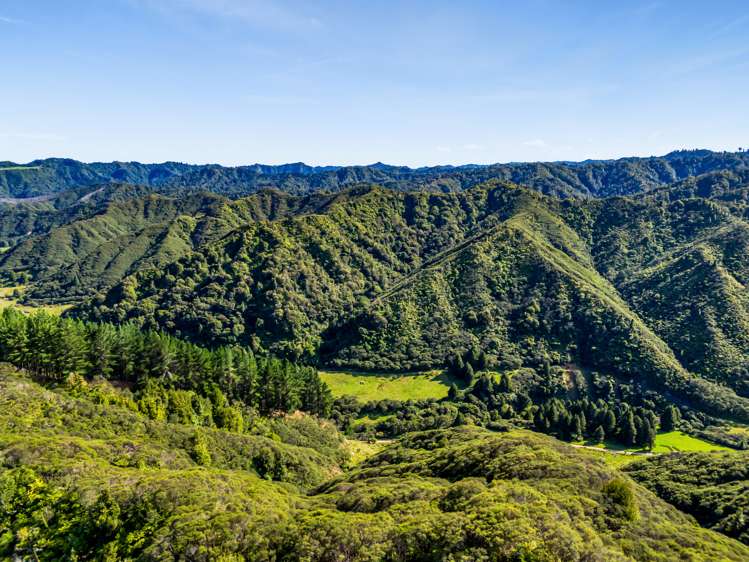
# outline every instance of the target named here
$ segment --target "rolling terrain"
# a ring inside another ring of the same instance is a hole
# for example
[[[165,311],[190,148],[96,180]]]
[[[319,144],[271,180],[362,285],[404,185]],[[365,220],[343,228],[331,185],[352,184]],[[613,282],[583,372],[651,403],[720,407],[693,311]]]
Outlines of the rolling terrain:
[[[348,454],[339,435],[309,417],[292,416],[257,422],[242,432],[151,419],[135,406],[129,394],[106,385],[46,388],[5,366],[0,375],[0,480],[2,487],[0,518],[0,554],[49,560],[106,556],[112,559],[174,560],[287,559],[411,560],[426,553],[431,559],[490,560],[528,559],[543,560],[745,560],[749,547],[705,528],[603,462],[597,455],[524,430],[500,434],[468,427],[411,434],[345,471]]]
[[[315,359],[339,367],[399,370],[443,368],[448,357],[477,345],[496,367],[576,362],[676,397],[709,413],[745,419],[748,413],[741,368],[747,359],[741,327],[745,319],[740,278],[745,254],[739,250],[745,228],[743,199],[735,197],[728,206],[722,199],[693,197],[671,198],[657,192],[644,197],[560,201],[511,184],[494,181],[461,193],[402,193],[375,187],[358,188],[325,198],[324,206],[290,205],[305,210],[268,220],[250,220],[199,247],[187,248],[183,256],[162,269],[142,268],[80,306],[75,315],[118,322],[130,321],[208,343],[243,343],[296,358]],[[712,284],[687,280],[703,270],[673,270],[685,261],[682,252],[715,271]],[[700,299],[707,301],[700,308],[705,319],[688,332],[681,324]],[[728,326],[716,331],[710,323],[710,306],[721,307],[712,315]],[[51,285],[41,280],[36,294],[48,292]],[[708,343],[696,338],[702,324]],[[230,205],[249,205],[252,198],[237,200]],[[709,243],[712,259],[700,251]]]
[[[736,424],[749,422],[749,296],[749,178],[745,155],[692,151],[655,158],[594,162],[429,168],[266,166],[240,167],[80,163],[58,160],[0,166],[6,196],[0,204],[0,277],[4,282],[0,338],[0,375],[0,556],[37,559],[248,560],[747,560],[742,461],[747,443]]]

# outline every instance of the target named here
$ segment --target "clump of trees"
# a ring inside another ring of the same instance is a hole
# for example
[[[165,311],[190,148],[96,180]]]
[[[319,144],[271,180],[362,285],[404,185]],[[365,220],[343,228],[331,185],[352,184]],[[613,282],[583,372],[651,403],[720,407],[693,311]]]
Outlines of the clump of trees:
[[[469,385],[473,384],[476,372],[485,370],[489,365],[489,361],[485,352],[476,347],[472,347],[467,351],[463,353],[456,353],[448,357],[446,361],[448,373]]]
[[[236,402],[263,415],[299,410],[328,417],[332,401],[330,392],[314,368],[270,356],[257,356],[247,347],[225,346],[209,349],[155,331],[144,332],[130,324],[119,326],[103,323],[92,323],[58,317],[42,312],[27,315],[10,308],[0,312],[0,359],[27,370],[35,376],[44,380],[62,382],[72,375],[118,381],[136,389],[145,408],[157,417],[168,408],[179,417],[186,418],[201,410],[199,396],[209,400],[228,418],[234,416],[225,408]]]

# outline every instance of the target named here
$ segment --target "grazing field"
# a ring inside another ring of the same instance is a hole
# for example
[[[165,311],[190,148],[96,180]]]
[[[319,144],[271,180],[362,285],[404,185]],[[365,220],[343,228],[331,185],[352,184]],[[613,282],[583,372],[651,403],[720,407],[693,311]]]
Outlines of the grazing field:
[[[343,372],[329,372],[320,372],[320,377],[330,388],[335,397],[347,395],[355,396],[359,401],[364,402],[386,399],[405,401],[406,400],[418,400],[434,398],[438,399],[446,396],[451,382],[448,376],[437,371],[399,375],[388,375],[369,373]]]
[[[689,435],[679,431],[670,432],[658,434],[656,438],[656,443],[653,452],[659,453],[678,452],[697,452],[720,451],[731,451],[733,449],[698,438]]]
[[[23,311],[28,313],[39,310],[44,310],[52,314],[59,315],[71,306],[63,304],[59,305],[50,304],[52,305],[31,306],[19,304],[16,295],[15,297],[16,291],[22,292],[25,287],[21,285],[17,286],[9,287],[0,287],[0,310],[8,307],[13,306]]]
[[[656,436],[655,445],[651,452],[655,453],[688,452],[731,451],[734,449],[699,438],[692,436],[680,431],[672,431],[660,433]],[[619,443],[608,441],[604,444],[595,445],[591,443],[585,443],[586,446],[600,447],[603,450],[619,452],[644,452],[647,450],[636,447],[626,447]]]

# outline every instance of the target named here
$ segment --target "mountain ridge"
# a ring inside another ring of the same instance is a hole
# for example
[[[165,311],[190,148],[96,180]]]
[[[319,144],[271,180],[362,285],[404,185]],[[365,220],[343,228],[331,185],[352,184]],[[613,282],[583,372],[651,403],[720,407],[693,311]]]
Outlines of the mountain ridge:
[[[378,183],[399,190],[423,189],[437,191],[463,190],[494,177],[527,185],[545,193],[561,196],[603,196],[638,193],[711,171],[746,169],[749,164],[749,153],[714,152],[703,150],[689,151],[675,151],[663,156],[630,157],[608,160],[588,160],[580,162],[523,162],[420,167],[416,168],[378,163],[370,165],[340,166],[309,166],[303,163],[272,165],[223,166],[215,164],[198,165],[175,162],[144,164],[137,162],[104,162],[86,163],[64,158],[35,160],[25,165],[8,163],[5,170],[0,169],[0,195],[11,197],[31,197],[99,183],[124,182],[169,189],[200,188],[236,196],[246,195],[265,187],[274,187],[296,194],[328,190],[339,190],[356,183]]]

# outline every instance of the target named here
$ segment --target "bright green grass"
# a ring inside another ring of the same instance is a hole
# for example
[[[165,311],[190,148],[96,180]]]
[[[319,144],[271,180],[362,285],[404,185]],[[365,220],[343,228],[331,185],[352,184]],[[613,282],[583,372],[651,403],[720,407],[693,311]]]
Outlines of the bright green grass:
[[[734,449],[692,436],[680,431],[673,431],[669,432],[659,433],[656,437],[655,445],[651,452],[655,453],[688,452],[731,451]],[[644,450],[636,447],[627,447],[615,442],[610,442],[606,441],[605,449],[613,451],[621,451],[638,452]]]
[[[679,431],[670,432],[658,434],[656,438],[656,443],[653,452],[658,453],[664,453],[682,451],[707,452],[708,451],[731,451],[733,449],[698,438],[691,436]]]
[[[13,166],[9,167],[0,167],[0,171],[19,171],[36,170],[41,169],[41,166],[31,166],[33,167],[25,166]]]
[[[407,400],[438,399],[446,396],[451,382],[448,376],[435,371],[431,372],[400,375],[387,375],[368,373],[338,372],[320,372],[321,378],[330,388],[335,397],[346,395],[353,395],[361,402],[373,401],[387,399],[403,401]]]

